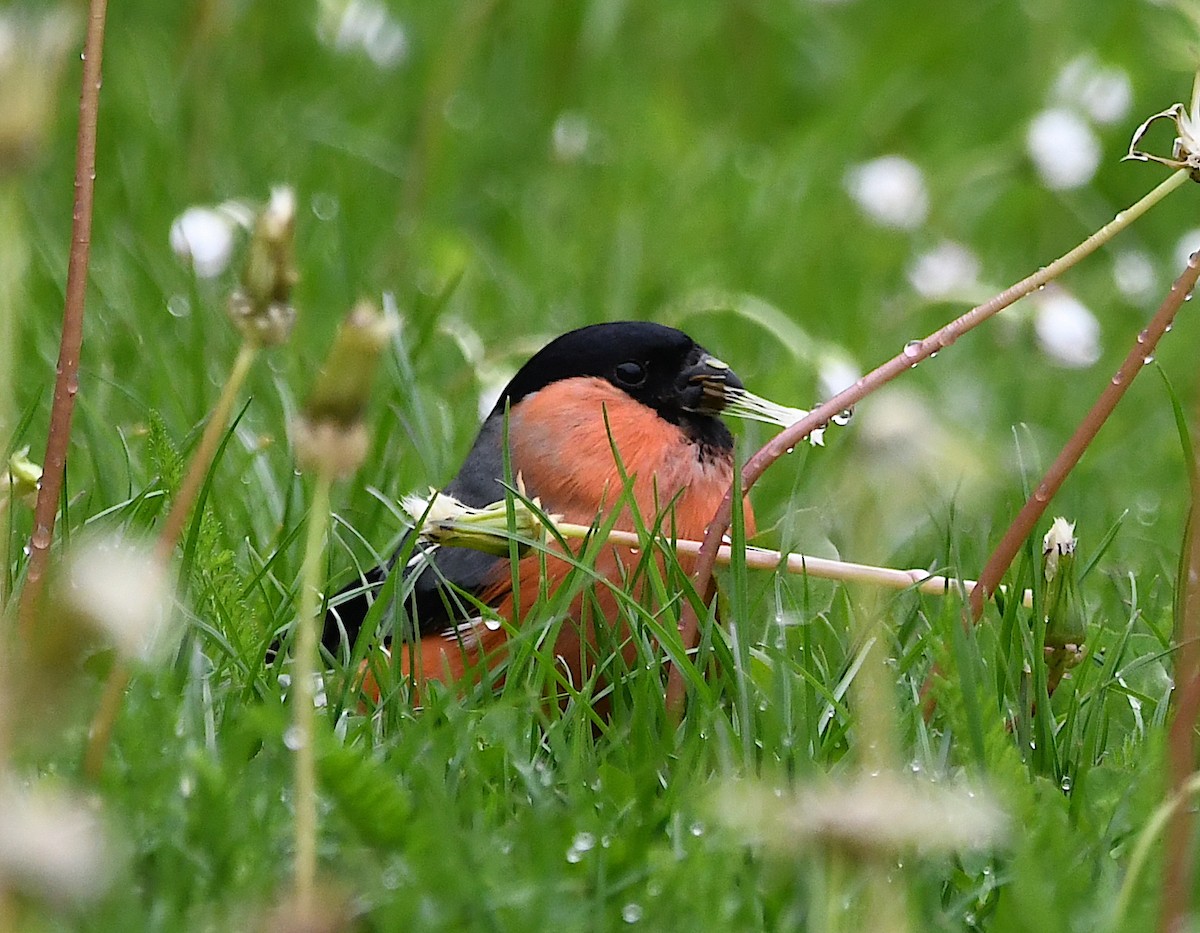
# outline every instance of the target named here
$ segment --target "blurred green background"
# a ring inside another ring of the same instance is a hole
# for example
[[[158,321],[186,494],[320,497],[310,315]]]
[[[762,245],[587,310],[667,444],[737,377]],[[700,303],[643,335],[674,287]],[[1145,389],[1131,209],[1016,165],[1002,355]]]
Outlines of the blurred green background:
[[[152,409],[182,444],[207,412],[238,342],[222,311],[237,270],[197,281],[167,241],[173,219],[190,206],[265,197],[273,184],[293,184],[300,200],[296,338],[253,377],[253,397],[220,469],[229,484],[213,499],[234,549],[263,546],[284,526],[294,491],[285,424],[339,318],[357,297],[393,294],[405,325],[379,397],[375,450],[358,483],[338,493],[342,514],[378,548],[400,529],[381,499],[447,480],[476,430],[480,400],[550,335],[593,321],[639,317],[679,325],[733,365],[751,388],[780,402],[807,407],[821,396],[822,368],[866,372],[977,301],[1060,255],[1165,177],[1164,168],[1119,161],[1140,120],[1189,94],[1195,30],[1184,10],[1147,2],[792,2],[360,3],[137,2],[110,8],[100,120],[95,232],[78,418],[68,480],[76,520],[113,506],[153,480],[143,434]],[[1200,224],[1198,195],[1187,187],[1062,283],[1099,324],[1093,365],[1066,368],[1038,346],[1034,303],[1019,305],[861,407],[850,427],[829,434],[828,448],[776,466],[757,496],[763,542],[925,566],[960,560],[970,576],[1021,498],[1022,474],[1037,475],[1091,403],[1178,270],[1181,239]],[[1124,515],[1111,567],[1173,568],[1186,504],[1186,473],[1164,380],[1147,370],[1053,507],[1078,521],[1084,552]],[[51,146],[25,185],[34,254],[29,303],[20,323],[20,400],[35,457],[44,443],[69,241],[77,65],[68,72]],[[1031,121],[1048,107],[1066,108],[1097,148],[1099,167],[1078,188],[1048,188],[1026,145]],[[914,165],[928,207],[892,226],[876,222],[851,196],[857,167],[887,155]],[[979,265],[951,298],[922,296],[910,279],[915,262],[947,240],[962,245]],[[1189,411],[1194,392],[1196,323],[1185,313],[1157,357]],[[747,453],[767,434],[740,428]]]

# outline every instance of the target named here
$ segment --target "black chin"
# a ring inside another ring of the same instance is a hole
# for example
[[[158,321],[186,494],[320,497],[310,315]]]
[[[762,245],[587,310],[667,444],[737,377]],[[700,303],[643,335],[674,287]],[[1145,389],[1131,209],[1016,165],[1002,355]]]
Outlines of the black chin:
[[[732,435],[722,420],[716,416],[697,411],[683,411],[671,417],[662,412],[663,417],[679,426],[690,440],[704,448],[708,448],[717,451],[731,451],[733,447]]]

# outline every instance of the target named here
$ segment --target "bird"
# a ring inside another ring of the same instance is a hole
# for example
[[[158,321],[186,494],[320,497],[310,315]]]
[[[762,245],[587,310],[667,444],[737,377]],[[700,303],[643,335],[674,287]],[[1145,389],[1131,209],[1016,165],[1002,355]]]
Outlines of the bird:
[[[629,500],[648,527],[661,515],[663,528],[678,539],[700,539],[734,479],[733,436],[720,417],[734,393],[745,388],[731,368],[678,329],[647,321],[623,321],[589,325],[560,335],[534,354],[507,384],[484,421],[462,465],[441,491],[468,506],[482,507],[505,499],[506,453],[509,473],[546,512],[583,526],[608,518],[616,529],[637,530]],[[452,683],[501,661],[508,628],[519,625],[541,592],[553,593],[570,573],[572,555],[532,554],[518,560],[516,593],[509,559],[467,548],[429,545],[405,539],[387,564],[359,577],[330,601],[323,637],[325,648],[345,654],[355,642],[375,595],[402,553],[409,556],[401,572],[404,611],[392,629],[403,633],[402,673],[419,684],[429,679]],[[554,645],[555,655],[576,687],[590,675],[598,661],[597,641],[603,626],[612,626],[620,615],[619,601],[608,585],[592,585],[590,595],[577,594]],[[601,549],[594,564],[594,574],[619,586],[639,560],[637,550],[612,544]],[[621,652],[630,663],[637,652],[627,637]],[[753,515],[747,502],[744,512],[747,534],[753,534]],[[495,610],[486,620],[475,601]],[[691,561],[679,558],[685,572]]]

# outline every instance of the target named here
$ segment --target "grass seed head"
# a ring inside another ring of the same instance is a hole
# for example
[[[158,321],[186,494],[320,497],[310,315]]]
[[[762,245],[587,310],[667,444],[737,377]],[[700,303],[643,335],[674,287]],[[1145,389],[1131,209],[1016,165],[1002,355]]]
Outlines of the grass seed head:
[[[319,373],[301,414],[293,424],[293,444],[301,467],[343,478],[353,473],[365,458],[369,442],[364,419],[380,358],[397,326],[396,320],[383,314],[368,302],[361,302],[353,309],[340,326],[329,354]]]

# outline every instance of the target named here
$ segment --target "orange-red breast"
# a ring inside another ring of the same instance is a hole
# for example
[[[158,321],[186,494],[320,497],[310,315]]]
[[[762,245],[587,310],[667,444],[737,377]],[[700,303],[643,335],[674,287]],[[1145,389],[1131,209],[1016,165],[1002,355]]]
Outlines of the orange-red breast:
[[[728,390],[743,388],[735,373],[681,331],[653,323],[623,322],[588,326],[558,337],[533,356],[508,384],[483,425],[463,465],[443,491],[468,505],[482,507],[505,498],[503,441],[506,411],[511,475],[520,477],[527,495],[538,498],[543,509],[572,523],[589,524],[615,507],[628,485],[637,510],[647,524],[668,509],[663,526],[680,539],[699,539],[730,485],[733,467],[733,439],[720,417]],[[502,658],[505,630],[485,624],[477,607],[456,591],[468,593],[518,625],[540,592],[544,567],[550,592],[569,574],[569,562],[553,556],[528,555],[519,564],[519,605],[514,605],[511,568],[507,559],[464,548],[417,545],[403,572],[402,589],[408,591],[395,625],[419,651],[405,651],[404,672],[422,678],[457,679],[480,660]],[[561,627],[555,649],[576,685],[590,672],[597,625],[608,625],[619,617],[616,596],[602,583],[572,603],[571,619]],[[324,642],[333,651],[353,643],[386,569],[380,568],[332,599]],[[601,551],[594,569],[610,581],[622,580],[639,559],[628,547],[612,546]],[[629,507],[623,507],[614,527],[635,530]],[[634,650],[628,642],[623,652],[630,661]],[[748,530],[752,533],[753,518],[746,508]]]

